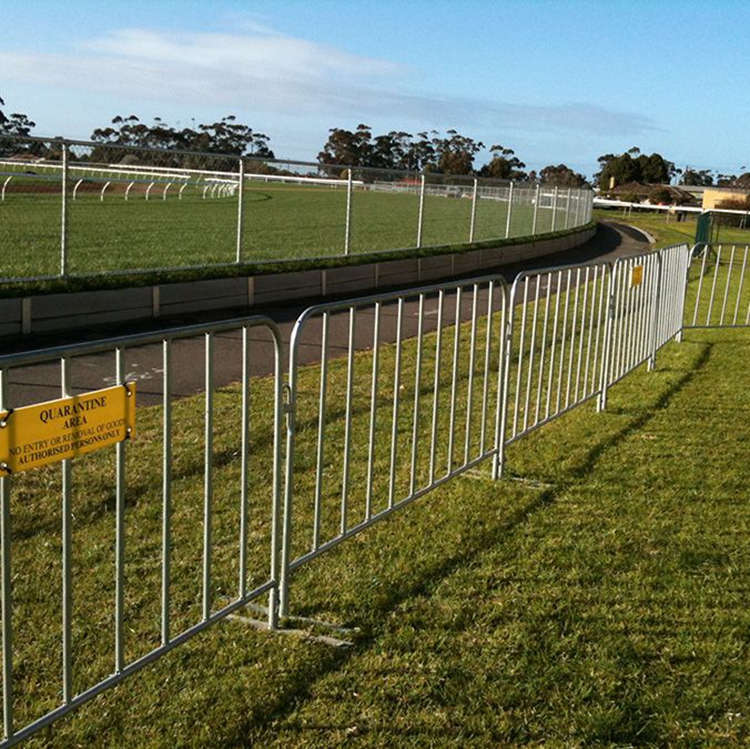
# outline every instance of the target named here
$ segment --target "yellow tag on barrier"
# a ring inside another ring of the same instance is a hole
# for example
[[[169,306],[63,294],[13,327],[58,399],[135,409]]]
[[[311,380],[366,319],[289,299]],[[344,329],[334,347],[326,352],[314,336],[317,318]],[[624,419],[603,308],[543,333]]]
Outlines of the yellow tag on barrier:
[[[631,287],[640,286],[643,280],[643,273],[644,269],[642,265],[633,267],[631,277]]]
[[[136,387],[134,382],[83,394],[0,412],[0,476],[28,470],[82,455],[133,437],[135,433]]]

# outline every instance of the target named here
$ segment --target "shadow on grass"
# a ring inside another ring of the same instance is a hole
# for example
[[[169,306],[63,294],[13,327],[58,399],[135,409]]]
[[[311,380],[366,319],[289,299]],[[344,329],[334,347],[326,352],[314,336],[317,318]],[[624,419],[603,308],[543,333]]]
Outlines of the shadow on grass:
[[[689,370],[661,392],[644,413],[632,417],[626,424],[591,447],[582,460],[570,469],[571,480],[543,489],[530,500],[510,513],[504,520],[489,527],[485,524],[467,526],[462,533],[462,545],[432,564],[417,570],[412,569],[400,576],[400,584],[392,585],[376,597],[363,595],[348,618],[363,629],[350,649],[333,649],[323,653],[318,660],[287,674],[286,681],[275,700],[260,705],[236,724],[221,746],[242,745],[249,737],[290,714],[298,704],[311,696],[314,683],[340,668],[352,658],[370,649],[383,631],[388,615],[409,599],[429,595],[440,582],[483,555],[487,549],[498,544],[536,513],[558,500],[570,485],[588,475],[603,456],[643,428],[682,390],[709,361],[714,344],[705,343]],[[601,733],[613,739],[632,737],[634,724],[628,710],[620,710],[602,720]],[[308,616],[314,615],[314,608],[309,606],[298,613]]]

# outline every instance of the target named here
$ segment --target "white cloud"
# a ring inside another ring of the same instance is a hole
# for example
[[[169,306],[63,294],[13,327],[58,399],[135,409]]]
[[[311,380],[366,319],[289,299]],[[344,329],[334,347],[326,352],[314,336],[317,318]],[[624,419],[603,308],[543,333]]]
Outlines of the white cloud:
[[[482,133],[513,132],[569,132],[631,136],[654,129],[652,121],[643,115],[614,111],[584,103],[531,106],[473,98],[416,94],[408,89],[412,70],[390,61],[362,56],[279,33],[258,22],[244,23],[237,33],[167,33],[145,29],[122,29],[79,45],[72,54],[37,54],[0,51],[0,66],[6,79],[23,84],[51,85],[105,94],[122,99],[122,110],[138,110],[145,100],[182,104],[186,113],[207,105],[239,113],[264,114],[267,122],[275,115],[326,116],[334,125],[367,118],[392,121],[395,127],[459,127]]]

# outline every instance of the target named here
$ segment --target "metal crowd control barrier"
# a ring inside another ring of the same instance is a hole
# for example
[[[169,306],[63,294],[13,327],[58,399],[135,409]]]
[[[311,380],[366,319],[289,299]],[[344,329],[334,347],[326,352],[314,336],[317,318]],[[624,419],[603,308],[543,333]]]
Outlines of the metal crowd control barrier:
[[[686,302],[686,311],[689,318],[684,327],[689,328],[741,327],[750,326],[750,279],[748,279],[748,256],[750,247],[733,245],[730,247],[705,245],[695,248],[691,258],[688,281],[688,296]]]
[[[490,458],[497,462],[501,449],[500,421],[507,289],[503,277],[487,277],[322,305],[307,309],[296,322],[290,344],[290,386],[293,417],[288,422],[284,533],[282,551],[281,614],[288,614],[288,576],[302,565],[454,477]],[[320,368],[300,368],[302,355],[312,346],[319,350]],[[296,483],[296,465],[311,466],[315,478],[306,484]],[[333,349],[331,331],[336,327],[348,345]],[[371,346],[371,359],[364,359],[354,350]]]
[[[619,259],[614,263],[611,275],[610,304],[606,351],[599,408],[606,408],[607,389],[645,362],[650,370],[654,367],[656,354],[661,347],[680,333],[684,295],[684,287],[689,251],[685,244],[642,255]]]
[[[282,408],[281,339],[276,325],[265,317],[251,317],[0,357],[0,411],[6,412],[30,399],[14,380],[15,370],[46,373],[46,382],[58,379],[63,397],[92,390],[89,364],[104,357],[113,361],[111,385],[123,385],[136,378],[142,387],[137,397],[162,408],[138,408],[137,437],[77,460],[0,478],[2,639],[3,747],[14,745],[243,606],[268,594],[268,628],[275,628],[277,610]],[[216,357],[234,357],[241,393],[227,394],[213,384]],[[193,369],[203,361],[202,397],[186,398],[182,367]],[[271,376],[250,384],[250,363],[264,345]],[[45,580],[29,579],[29,567],[46,559]],[[59,617],[61,642],[38,623]],[[250,426],[252,398],[260,387],[261,416]],[[103,549],[91,527],[111,534]],[[222,478],[221,495],[214,497],[214,476]],[[56,509],[51,500],[57,490],[62,501]],[[57,569],[62,584],[52,584]],[[34,714],[30,705],[46,708]],[[227,481],[236,491],[226,492]]]
[[[608,297],[606,292],[611,271],[608,263],[572,266],[520,273],[512,284],[510,302],[510,323],[506,351],[506,392],[504,416],[505,443],[509,444],[600,393],[600,368],[604,358]]]
[[[483,277],[319,305],[306,309],[296,321],[290,340],[288,385],[282,382],[280,333],[268,318],[253,317],[0,357],[0,413],[25,404],[12,396],[14,369],[51,365],[64,395],[87,389],[85,363],[93,357],[114,356],[113,386],[133,380],[127,364],[136,349],[139,361],[156,357],[157,365],[145,370],[143,396],[162,408],[143,409],[138,428],[143,437],[114,447],[114,466],[109,452],[34,474],[0,478],[0,506],[3,711],[6,747],[15,744],[241,607],[268,595],[268,628],[289,614],[290,578],[298,568],[441,485],[488,461],[493,479],[501,475],[505,447],[594,397],[605,408],[608,388],[644,362],[652,368],[658,349],[681,332],[691,251],[684,245],[618,261],[521,272],[509,290],[501,276]],[[720,247],[714,261],[700,256],[700,273],[694,281],[695,307],[709,324],[722,287],[720,322],[740,320],[745,308],[747,254],[732,251],[724,264]],[[181,344],[193,370],[196,358],[204,360],[202,415],[196,415],[195,398],[175,398],[175,353]],[[62,585],[56,595],[23,578],[24,563],[38,555],[58,562]],[[213,367],[219,345],[223,359],[239,356],[240,392],[215,388]],[[40,599],[61,612],[61,645],[31,625]],[[110,523],[113,540],[112,556],[76,537],[81,524]],[[249,383],[259,330],[267,331],[272,375]],[[54,488],[57,474],[61,498],[59,517],[34,500],[36,490]],[[76,616],[93,595],[106,598],[97,615]],[[88,590],[75,570],[81,546],[86,548]],[[115,670],[97,675],[104,657],[90,658],[97,644]],[[60,546],[36,538],[60,529]],[[27,716],[29,704],[46,706],[44,715]],[[89,483],[84,493],[73,481],[80,472]],[[198,482],[200,503],[186,499]],[[228,499],[226,486],[237,486],[237,498]],[[710,299],[703,307],[702,289],[711,287]],[[144,537],[126,536],[132,524]],[[138,574],[138,586],[129,585],[129,574]],[[159,495],[158,508],[144,500]],[[35,665],[40,678],[27,680]],[[105,496],[91,505],[97,489]],[[162,468],[149,472],[149,460]]]

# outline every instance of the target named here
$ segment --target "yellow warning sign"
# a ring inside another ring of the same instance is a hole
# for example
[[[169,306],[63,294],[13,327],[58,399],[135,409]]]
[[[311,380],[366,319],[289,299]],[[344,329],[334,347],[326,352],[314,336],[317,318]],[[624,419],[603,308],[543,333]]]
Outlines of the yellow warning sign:
[[[8,475],[83,455],[132,437],[135,433],[135,382],[74,396],[0,412],[0,475]]]
[[[640,286],[643,280],[643,273],[644,269],[642,265],[638,265],[633,267],[631,277],[631,287]]]

